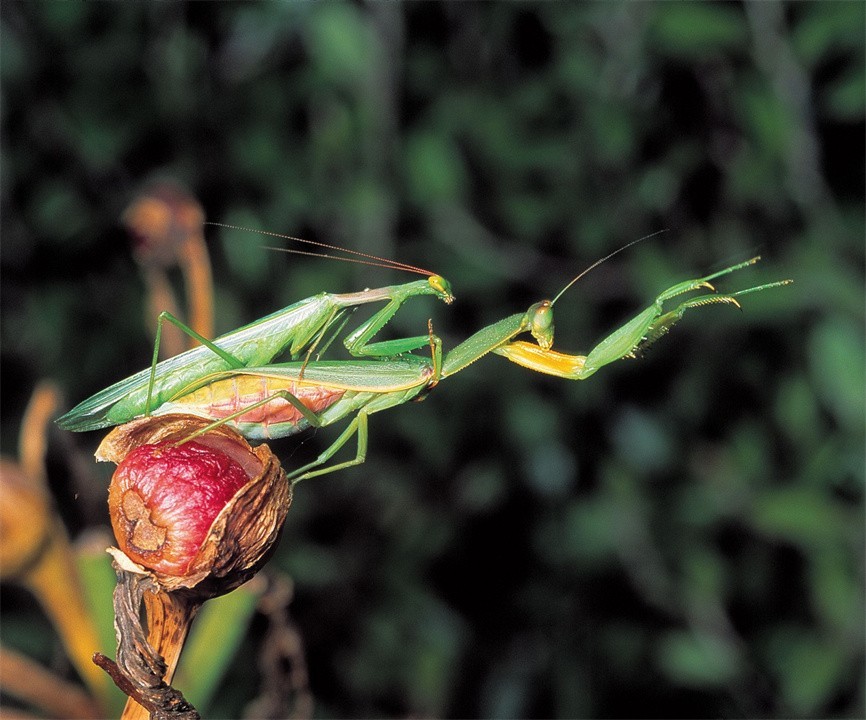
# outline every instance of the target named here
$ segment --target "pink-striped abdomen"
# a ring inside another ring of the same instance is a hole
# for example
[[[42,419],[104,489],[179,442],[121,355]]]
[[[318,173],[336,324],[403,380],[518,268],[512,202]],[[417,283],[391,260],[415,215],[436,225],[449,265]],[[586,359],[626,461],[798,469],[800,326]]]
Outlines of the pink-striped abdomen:
[[[290,435],[297,430],[303,416],[299,410],[287,400],[275,393],[288,391],[314,413],[319,413],[338,401],[345,393],[344,389],[329,388],[282,378],[240,374],[213,382],[163,405],[159,410],[159,414],[170,412],[183,412],[215,420],[223,419],[264,400],[268,401],[226,422],[249,438],[256,439],[265,439]]]

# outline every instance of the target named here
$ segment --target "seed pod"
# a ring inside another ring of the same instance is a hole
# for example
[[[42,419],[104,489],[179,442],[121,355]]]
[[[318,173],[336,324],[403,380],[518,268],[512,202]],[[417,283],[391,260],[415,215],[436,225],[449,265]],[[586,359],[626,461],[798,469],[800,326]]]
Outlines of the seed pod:
[[[127,561],[149,573],[163,590],[192,589],[202,598],[225,594],[247,580],[261,568],[276,543],[291,500],[291,488],[279,463],[266,444],[252,448],[243,437],[224,425],[182,444],[190,434],[209,423],[204,420],[183,414],[138,419],[114,429],[103,441],[96,453],[97,459],[119,463],[109,490],[109,510],[117,542],[125,558],[114,557],[126,566]]]

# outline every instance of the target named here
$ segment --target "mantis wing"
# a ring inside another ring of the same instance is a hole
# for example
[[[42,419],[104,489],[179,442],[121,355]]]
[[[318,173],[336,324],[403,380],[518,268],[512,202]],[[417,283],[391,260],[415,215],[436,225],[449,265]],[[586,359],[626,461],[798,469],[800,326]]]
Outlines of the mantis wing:
[[[108,413],[117,403],[129,397],[131,393],[147,388],[150,377],[151,369],[147,368],[116,383],[85,400],[57,420],[58,424],[65,429],[77,432],[95,430],[117,424],[116,420],[110,417]],[[196,361],[203,361],[207,356],[215,357],[211,351],[204,347],[199,347],[160,362],[157,366],[157,379],[181,372],[196,364]]]
[[[236,357],[239,366],[265,363],[289,346],[293,353],[305,346],[323,327],[323,316],[327,318],[330,307],[327,303],[328,295],[323,294],[302,301],[216,339],[213,344],[230,356]],[[59,426],[72,431],[89,431],[123,423],[145,414],[147,393],[152,369],[147,368],[106,388],[81,403],[57,420]],[[231,364],[206,346],[198,346],[156,364],[154,379],[154,409],[169,395],[207,374],[230,369]],[[337,316],[331,314],[330,323]]]

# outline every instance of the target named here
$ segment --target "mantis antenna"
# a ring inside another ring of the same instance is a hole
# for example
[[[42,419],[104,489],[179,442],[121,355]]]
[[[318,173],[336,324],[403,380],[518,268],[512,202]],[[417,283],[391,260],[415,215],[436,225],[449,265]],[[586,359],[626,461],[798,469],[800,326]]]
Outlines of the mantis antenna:
[[[611,258],[636,244],[660,234],[669,231],[666,228],[644,236],[638,239],[632,241],[624,245],[598,260],[593,263],[581,272],[566,285],[562,289],[554,298],[550,303],[551,306],[573,285],[592,270]]]
[[[204,224],[230,229],[252,232],[345,253],[357,257],[344,257],[327,253],[322,253],[285,248],[266,246],[266,249],[293,254],[323,258],[356,263],[370,266],[401,270],[427,276],[436,275],[431,271],[405,263],[346,248],[331,244],[263,230],[216,222],[208,222]]]

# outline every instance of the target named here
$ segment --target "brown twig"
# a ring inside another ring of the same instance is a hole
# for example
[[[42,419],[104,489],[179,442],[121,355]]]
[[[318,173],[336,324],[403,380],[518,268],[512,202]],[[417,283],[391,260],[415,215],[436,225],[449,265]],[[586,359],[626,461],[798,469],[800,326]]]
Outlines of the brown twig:
[[[101,655],[94,656],[93,662],[108,673],[120,689],[130,698],[121,716],[123,720],[154,718],[179,718],[193,720],[200,717],[197,712],[181,693],[170,685],[188,630],[201,602],[194,594],[182,591],[162,592],[148,575],[121,567],[115,559],[118,582],[114,594],[115,625],[118,642],[116,663]],[[146,628],[142,623],[141,608],[145,608]]]
[[[167,685],[158,690],[159,697],[156,701],[151,697],[153,690],[149,693],[141,691],[136,685],[125,676],[116,663],[100,653],[96,653],[93,657],[93,662],[107,673],[119,688],[147,712],[150,720],[200,720],[200,716],[193,706],[187,702],[181,693]],[[122,717],[126,717],[125,711]]]

